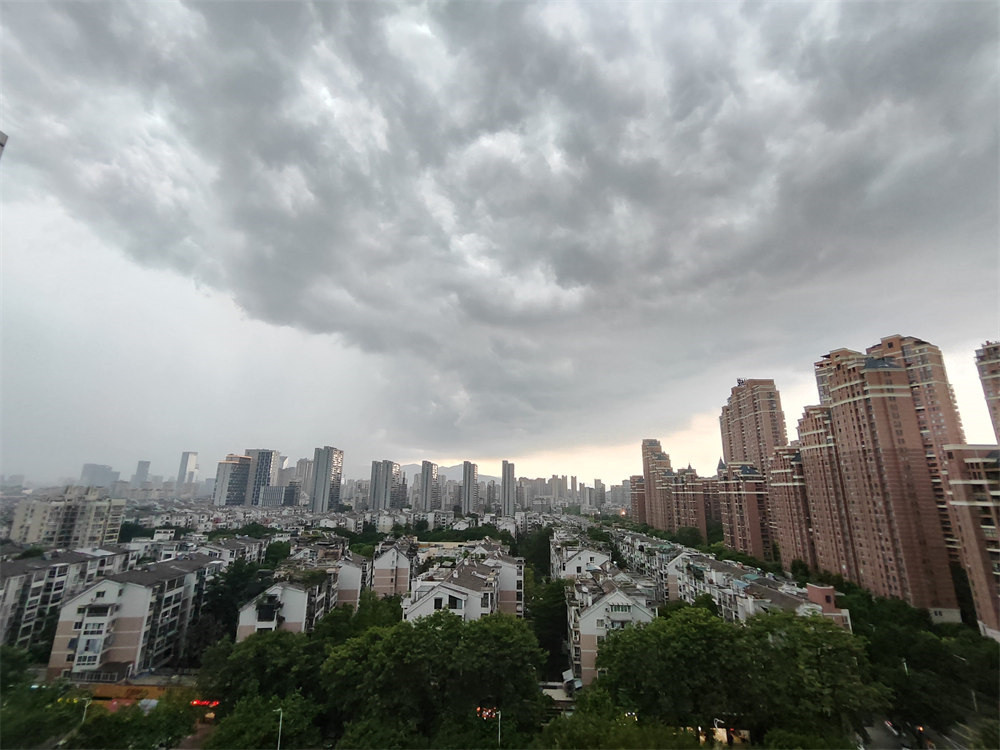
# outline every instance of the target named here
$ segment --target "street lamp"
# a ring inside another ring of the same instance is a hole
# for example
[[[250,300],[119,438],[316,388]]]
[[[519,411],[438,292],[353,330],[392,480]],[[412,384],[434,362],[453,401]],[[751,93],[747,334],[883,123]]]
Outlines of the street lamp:
[[[279,713],[279,723],[277,743],[276,750],[280,750],[281,746],[281,740],[283,720],[283,708],[279,707],[273,711]]]
[[[975,688],[970,686],[970,691],[974,708],[974,712],[978,714],[978,705],[976,695]],[[967,659],[956,654],[952,654],[955,658],[960,660],[968,665],[968,661]]]

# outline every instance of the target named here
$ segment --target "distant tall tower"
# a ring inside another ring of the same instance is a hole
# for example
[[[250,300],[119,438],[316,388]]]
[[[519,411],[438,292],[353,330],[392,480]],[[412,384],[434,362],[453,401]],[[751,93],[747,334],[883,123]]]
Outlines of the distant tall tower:
[[[673,472],[669,455],[664,452],[658,439],[643,439],[641,448],[642,452],[645,504],[645,518],[644,522],[657,529],[672,531],[676,530],[673,516],[666,507],[666,500],[660,480],[664,474]]]
[[[420,510],[427,511],[441,509],[441,500],[438,465],[426,460],[422,461],[419,487],[420,489],[420,501],[421,505]]]
[[[135,475],[132,478],[131,484],[133,488],[141,488],[143,484],[149,480],[149,470],[151,463],[150,461],[141,461],[143,460],[137,462],[137,467]]]
[[[513,516],[516,508],[516,490],[515,467],[514,463],[504,460],[502,464],[501,491],[501,511],[503,516]]]
[[[182,453],[175,488],[175,493],[180,494],[185,486],[197,482],[198,470],[198,453],[189,451]]]
[[[213,495],[213,506],[240,506],[245,504],[252,460],[250,456],[243,456],[229,453],[218,465]]]
[[[279,451],[270,449],[247,449],[244,454],[251,458],[250,475],[246,491],[245,506],[258,506],[260,502],[260,496],[262,488],[272,485],[278,468]]]
[[[926,406],[919,397],[920,391],[911,387],[909,374],[900,359],[868,356],[842,349],[830,353],[815,364],[821,394],[825,393],[830,416],[830,433],[835,443],[851,547],[857,569],[849,577],[878,595],[903,599],[915,607],[929,609],[936,620],[955,620],[959,614],[949,569],[947,551],[939,520],[927,449],[917,408]],[[811,485],[804,466],[810,505],[814,494],[824,492],[824,488]],[[813,524],[819,520],[812,514]]]
[[[632,519],[637,523],[647,523],[644,475],[631,475],[629,482],[630,491],[631,515]]]
[[[976,359],[977,367],[984,392],[996,439],[1000,443],[1000,341],[986,341],[981,348],[976,351]]]
[[[369,509],[374,510],[383,510],[405,506],[405,488],[400,465],[390,460],[372,461],[372,468],[369,495]]]
[[[775,448],[787,444],[784,416],[781,407],[780,397],[773,379],[739,379],[722,411],[720,418],[724,461],[728,464],[732,462],[750,463],[761,472],[765,471]]]
[[[343,451],[330,446],[315,449],[313,463],[313,483],[311,489],[311,509],[313,513],[324,513],[339,506],[343,466]]]
[[[463,467],[462,502],[462,510],[463,514],[476,513],[479,502],[478,473],[478,466],[474,463],[464,460]]]
[[[119,472],[113,471],[111,466],[107,465],[88,464],[84,464],[81,474],[80,484],[85,487],[111,487],[119,478]]]

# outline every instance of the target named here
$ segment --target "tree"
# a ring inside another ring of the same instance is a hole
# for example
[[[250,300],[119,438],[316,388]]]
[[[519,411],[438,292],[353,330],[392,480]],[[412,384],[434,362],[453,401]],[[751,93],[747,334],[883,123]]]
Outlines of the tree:
[[[82,720],[88,694],[74,689],[66,682],[33,686],[26,679],[15,682],[4,690],[0,707],[0,748],[29,748],[51,746],[56,739],[74,727]],[[3,666],[6,673],[6,662]],[[4,680],[8,679],[5,673]]]
[[[290,555],[291,549],[291,543],[284,541],[270,543],[265,553],[264,566],[269,568],[273,568]]]
[[[114,749],[172,747],[193,731],[198,711],[189,704],[193,693],[186,690],[167,692],[147,715],[138,704],[126,706],[113,713],[108,712],[103,706],[91,705],[87,715],[87,720],[72,737],[72,746],[85,749],[104,748]]]
[[[715,616],[719,616],[719,612],[718,607],[711,594],[708,593],[698,594],[691,606],[700,607],[705,609]]]
[[[567,634],[566,619],[567,615],[566,592],[566,582],[561,580],[545,582],[536,584],[533,571],[530,567],[525,570],[525,619],[529,622],[540,647],[547,653],[543,673],[547,679],[558,679],[566,661],[564,646]]]
[[[226,640],[207,650],[198,678],[199,688],[205,697],[220,701],[219,714],[228,714],[241,699],[257,696],[284,698],[301,689],[318,693],[321,689],[319,678],[319,663],[306,657],[307,639],[305,635],[280,630],[255,633],[234,646]]]
[[[751,665],[747,657],[742,629],[720,619],[701,607],[690,607],[675,612],[668,618],[657,618],[645,627],[620,630],[609,635],[598,655],[598,667],[607,670],[607,675],[599,680],[617,705],[628,711],[636,712],[642,721],[659,721],[672,726],[711,725],[714,718],[741,713],[745,707],[745,694],[751,679]]]
[[[30,653],[22,649],[6,645],[0,645],[0,690],[5,692],[17,686],[27,683],[30,679],[30,668],[32,661]]]
[[[228,750],[232,748],[268,748],[277,746],[279,721],[281,726],[281,747],[289,749],[319,747],[323,738],[315,723],[322,707],[297,692],[292,692],[283,697],[255,695],[246,697],[240,700],[231,714],[222,720],[203,746],[208,749]]]
[[[701,546],[704,542],[700,531],[694,527],[679,527],[674,536],[677,543],[687,547],[695,548]]]
[[[887,706],[888,691],[882,686],[873,683],[867,658],[862,641],[834,623],[820,616],[800,617],[791,612],[782,611],[754,616],[746,624],[747,645],[753,664],[753,696],[755,705],[748,715],[749,721],[759,729],[781,728],[809,735],[850,737],[852,730],[863,727],[866,716]]]

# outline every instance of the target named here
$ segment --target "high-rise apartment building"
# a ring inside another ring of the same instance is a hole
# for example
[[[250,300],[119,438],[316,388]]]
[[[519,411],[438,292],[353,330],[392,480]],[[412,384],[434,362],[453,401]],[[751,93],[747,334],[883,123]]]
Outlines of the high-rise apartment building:
[[[251,457],[234,454],[228,454],[224,460],[219,462],[213,490],[213,506],[239,506],[245,504],[250,475]]]
[[[130,483],[133,488],[142,488],[143,484],[149,480],[149,469],[152,462],[140,460],[137,464],[137,468],[135,473],[132,478]]]
[[[81,547],[98,547],[117,543],[125,508],[125,499],[112,499],[98,489],[70,488],[60,496],[22,500],[15,508],[10,534],[11,540],[18,543],[70,549]]]
[[[271,449],[247,449],[244,454],[251,458],[250,473],[246,491],[245,506],[259,506],[261,488],[274,484],[279,466],[279,452]]]
[[[665,490],[663,485],[664,475],[672,471],[669,455],[663,452],[660,442],[656,439],[643,439],[642,444],[642,453],[645,499],[646,523],[655,528],[670,531],[675,531],[676,527],[673,516],[666,506]]]
[[[369,508],[373,510],[382,510],[405,507],[406,499],[406,484],[403,478],[401,468],[399,464],[389,460],[372,461],[371,479],[369,493]]]
[[[501,489],[501,509],[502,515],[512,517],[516,509],[517,493],[517,486],[515,476],[515,463],[504,460],[502,464]]]
[[[896,358],[873,357],[842,349],[830,353],[815,364],[821,396],[829,409],[831,434],[835,443],[849,533],[856,569],[850,577],[877,595],[904,599],[913,606],[927,608],[937,620],[957,619],[958,611],[937,507],[927,449],[917,408],[924,405],[911,385],[906,367]],[[811,496],[815,489],[807,482],[807,492]]]
[[[1000,445],[950,445],[945,447],[948,466],[949,504],[963,555],[962,562],[969,580],[981,634],[1000,641],[1000,521]]]
[[[981,348],[976,351],[976,362],[996,439],[1000,443],[1000,341],[986,341]]]
[[[635,522],[640,524],[647,523],[645,487],[645,480],[643,475],[631,475],[629,482],[631,511],[630,515]]]
[[[81,473],[80,485],[84,487],[110,487],[119,480],[120,473],[113,471],[111,466],[107,465],[88,464],[84,464]]]
[[[477,464],[465,460],[463,464],[462,503],[461,501],[463,514],[476,513],[479,503],[478,470]]]
[[[852,579],[855,573],[856,567],[851,539],[851,526],[848,514],[837,446],[834,436],[829,406],[806,406],[798,425],[799,452],[811,526],[812,546],[815,567]]]
[[[441,489],[437,464],[424,460],[421,465],[421,472],[419,485],[420,505],[420,510],[424,511],[437,510],[441,509]]]
[[[799,560],[815,569],[815,556],[812,542],[810,512],[807,498],[803,464],[800,448],[796,446],[783,446],[775,449],[768,466],[768,511],[781,561],[785,570],[790,570],[793,560]]]
[[[768,510],[768,490],[765,476],[751,462],[731,462],[726,465],[718,480],[720,506],[725,545],[763,560],[770,560],[772,556],[772,540]]]
[[[340,502],[343,467],[343,451],[330,446],[315,449],[312,469],[313,483],[310,490],[311,502],[311,509],[313,513],[325,513],[340,506]]]
[[[784,417],[781,407],[780,396],[773,379],[738,379],[737,384],[732,390],[726,405],[722,407],[720,419],[723,447],[723,458],[726,463],[750,463],[761,472],[765,471],[769,460],[776,447],[788,445]]]
[[[953,529],[946,496],[947,468],[944,446],[948,444],[963,444],[965,439],[951,384],[948,379],[942,353],[938,347],[914,337],[895,335],[881,339],[880,343],[866,349],[868,356],[890,359],[905,369],[914,402],[918,424],[931,477],[938,519],[951,562],[960,563],[959,543]]]
[[[182,453],[174,491],[179,494],[184,490],[185,486],[193,484],[198,481],[198,452],[187,451]]]

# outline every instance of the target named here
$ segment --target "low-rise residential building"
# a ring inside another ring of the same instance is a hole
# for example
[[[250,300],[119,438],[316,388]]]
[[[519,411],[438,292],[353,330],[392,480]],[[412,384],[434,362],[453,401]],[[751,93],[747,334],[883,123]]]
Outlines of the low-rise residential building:
[[[569,643],[573,672],[583,685],[589,685],[597,675],[596,659],[600,646],[609,632],[627,627],[651,622],[656,616],[652,585],[641,586],[612,566],[608,565],[576,578],[572,587],[567,589],[567,616]]]
[[[248,563],[259,563],[263,560],[269,540],[243,536],[231,538],[223,538],[198,546],[198,552],[212,558],[222,560],[227,568],[238,559]]]
[[[63,601],[104,577],[134,568],[140,553],[112,545],[108,549],[82,549],[73,551],[59,550],[48,552],[43,556],[5,562],[0,570],[0,642],[27,649],[44,639],[46,626],[56,617]]]
[[[587,575],[589,571],[600,567],[610,561],[610,555],[592,548],[575,544],[563,545],[553,541],[551,560],[553,578],[576,578]]]
[[[311,632],[317,621],[337,605],[336,571],[332,569],[327,571],[316,569],[296,576],[297,580],[282,581],[274,584],[257,597],[243,606],[240,610],[236,641],[239,642],[258,632],[281,630],[297,633]]]
[[[759,613],[778,610],[792,611],[800,615],[821,615],[829,618],[850,631],[851,627],[849,610],[836,608],[835,593],[832,587],[810,585],[805,589],[798,588],[793,583],[779,581],[740,564],[717,560],[709,555],[686,553],[679,560],[676,577],[678,598],[691,603],[701,594],[711,595],[722,618],[732,622],[745,620]]]
[[[415,553],[416,546],[407,540],[402,540],[379,545],[372,566],[372,589],[379,597],[396,596],[404,596],[409,594],[412,568],[411,558]]]
[[[448,610],[469,622],[499,611],[499,600],[498,591],[501,572],[499,568],[469,558],[453,567],[438,567],[414,580],[412,594],[403,600],[403,620],[411,621],[430,615],[439,610]]]
[[[356,611],[360,601],[361,590],[371,587],[371,567],[372,561],[368,558],[348,552],[337,563],[337,600],[338,606],[350,606]]]
[[[501,551],[496,551],[481,560],[483,565],[494,568],[498,571],[498,582],[497,586],[498,606],[499,611],[519,617],[524,617],[524,558],[510,556]]]
[[[65,677],[80,681],[119,681],[130,676],[175,663],[181,656],[188,626],[198,616],[207,582],[222,568],[221,562],[202,555],[193,555],[189,558],[153,564],[107,577],[62,603],[48,666],[48,678]]]

